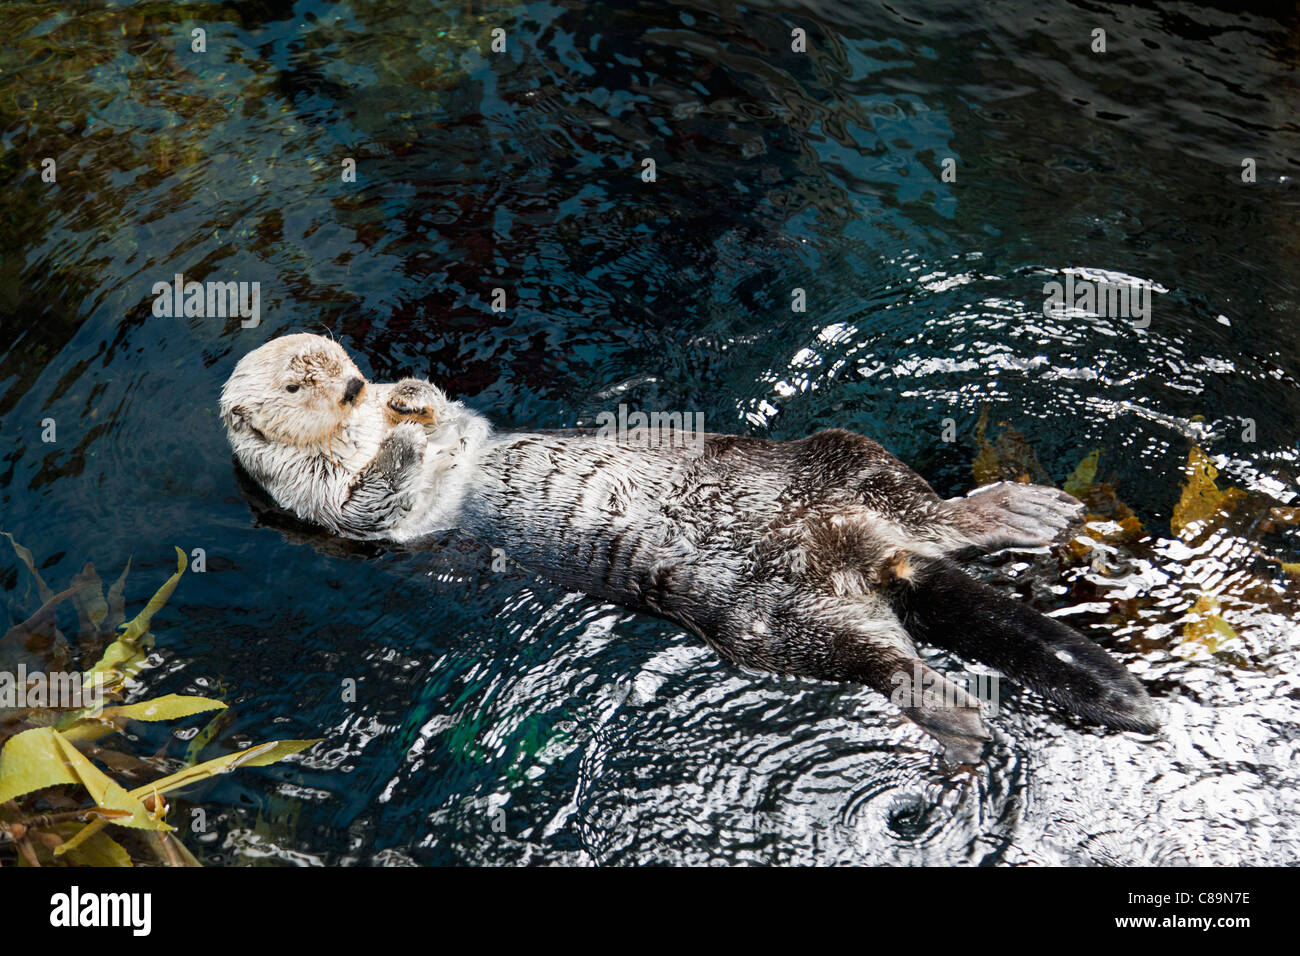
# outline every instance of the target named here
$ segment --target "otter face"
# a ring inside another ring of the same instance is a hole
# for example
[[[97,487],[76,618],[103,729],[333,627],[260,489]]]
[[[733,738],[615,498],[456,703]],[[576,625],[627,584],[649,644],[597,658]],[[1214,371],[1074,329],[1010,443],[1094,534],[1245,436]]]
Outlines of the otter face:
[[[312,334],[293,334],[274,339],[242,357],[223,389],[220,404],[221,417],[232,439],[242,432],[275,443],[304,447],[325,444],[347,420],[364,396],[366,381],[341,345],[330,339]]]

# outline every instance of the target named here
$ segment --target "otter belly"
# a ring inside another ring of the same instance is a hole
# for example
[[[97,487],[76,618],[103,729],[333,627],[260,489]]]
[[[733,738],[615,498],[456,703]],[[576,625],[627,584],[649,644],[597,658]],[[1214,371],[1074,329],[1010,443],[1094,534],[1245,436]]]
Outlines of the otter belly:
[[[485,448],[479,460],[476,487],[465,503],[461,529],[491,546],[502,548],[511,559],[561,585],[635,608],[673,615],[679,599],[700,589],[709,564],[700,544],[716,523],[709,509],[687,504],[683,497],[699,448],[642,448],[607,438],[530,435],[502,436]],[[729,582],[717,579],[713,584],[724,590]]]

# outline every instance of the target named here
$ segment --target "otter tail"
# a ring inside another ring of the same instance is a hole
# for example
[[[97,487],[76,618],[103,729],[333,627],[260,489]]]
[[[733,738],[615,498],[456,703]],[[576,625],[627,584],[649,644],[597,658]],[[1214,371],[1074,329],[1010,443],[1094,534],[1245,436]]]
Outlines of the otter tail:
[[[916,561],[905,580],[899,580],[892,596],[895,611],[913,637],[993,668],[1074,713],[1100,724],[1126,730],[1154,733],[1160,724],[1153,703],[1139,682],[1106,651],[1075,630],[971,578],[948,559]]]

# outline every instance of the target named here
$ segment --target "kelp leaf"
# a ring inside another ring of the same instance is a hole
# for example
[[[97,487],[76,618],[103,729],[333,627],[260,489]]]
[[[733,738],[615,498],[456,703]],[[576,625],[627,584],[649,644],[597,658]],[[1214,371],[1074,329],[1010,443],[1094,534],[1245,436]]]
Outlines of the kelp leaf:
[[[224,709],[228,706],[220,701],[200,696],[169,694],[157,698],[127,705],[112,706],[103,708],[103,716],[110,718],[123,717],[134,720],[145,721],[158,721],[178,719],[207,711]]]
[[[61,603],[71,598],[75,598],[82,586],[74,585],[59,593],[51,595],[36,612],[27,619],[11,628],[4,636],[3,640],[22,639],[46,636],[56,640],[60,635],[58,629],[54,625],[54,612]],[[49,625],[48,634],[43,630]]]
[[[30,792],[57,785],[78,783],[77,778],[61,757],[53,728],[44,727],[27,730],[11,737],[0,751],[0,804]]]
[[[81,784],[86,788],[97,807],[109,811],[109,816],[115,824],[126,827],[146,829],[172,829],[165,822],[153,818],[139,801],[97,767],[57,731],[52,730],[61,755],[77,775]]]
[[[128,641],[119,638],[106,648],[101,658],[91,670],[86,673],[85,686],[88,688],[97,681],[102,681],[102,686],[105,691],[110,693],[121,689],[121,685],[126,678],[132,677],[143,668],[147,652],[152,646],[151,634],[146,633],[139,638]]]
[[[121,811],[123,815],[114,815],[114,822],[124,826],[148,829],[171,829],[166,823],[152,819],[139,799],[129,794],[81,753],[53,727],[42,727],[22,732],[9,740],[0,754],[0,803],[36,790],[59,784],[79,783],[87,790],[96,806],[112,811]]]
[[[73,585],[80,585],[80,589],[74,598],[83,637],[98,633],[108,614],[108,606],[104,596],[102,582],[91,562],[87,562],[83,570],[72,579]]]
[[[121,634],[105,651],[99,662],[87,673],[86,680],[89,685],[98,674],[108,678],[132,676],[139,668],[144,656],[144,649],[148,646],[143,641],[153,616],[169,599],[185,570],[186,564],[186,554],[177,546],[178,565],[177,570],[159,589],[140,613],[128,623],[121,625]]]
[[[131,795],[142,799],[155,793],[165,793],[235,769],[241,766],[262,766],[269,765],[317,744],[321,739],[275,741],[253,746],[245,750],[203,762],[131,791]]]
[[[19,558],[36,580],[40,597],[43,603],[48,603],[53,595],[53,591],[47,585],[35,567],[33,554],[30,550],[18,543],[11,533],[5,532],[0,532],[9,538],[13,549]]]
[[[107,602],[109,613],[105,623],[105,629],[115,630],[125,621],[124,587],[132,563],[129,558],[126,565],[118,578],[110,588],[107,595]]]
[[[1000,479],[1000,469],[997,451],[987,439],[988,410],[987,406],[981,409],[981,414],[976,426],[975,435],[978,451],[972,466],[973,477],[977,486],[992,483]]]
[[[1006,422],[1000,423],[1002,429],[995,441],[991,442],[987,439],[988,409],[984,406],[975,430],[975,435],[978,451],[972,466],[973,476],[978,486],[1002,480],[1051,484],[1050,479],[1024,435]]]
[[[1190,449],[1185,470],[1187,480],[1171,518],[1171,529],[1176,537],[1192,537],[1211,519],[1219,514],[1230,514],[1236,506],[1237,501],[1245,497],[1245,492],[1233,487],[1219,489],[1215,481],[1219,473],[1207,455],[1196,445]]]
[[[1096,482],[1096,477],[1101,449],[1094,449],[1076,467],[1063,486],[1063,490],[1077,498],[1082,498],[1092,489]]]
[[[54,849],[54,857],[74,852],[101,832],[107,824],[105,818],[101,817],[91,821],[87,824],[69,840]]]
[[[1212,653],[1217,653],[1223,644],[1238,636],[1233,628],[1220,614],[1220,607],[1217,598],[1207,593],[1200,596],[1189,612],[1191,619],[1183,627],[1181,644],[1199,644]]]
[[[96,711],[82,710],[70,715],[57,728],[70,740],[78,744],[94,741],[121,729],[124,720],[154,721],[173,720],[212,710],[224,710],[228,706],[220,701],[198,696],[169,694],[161,697],[127,705],[105,706]]]
[[[79,865],[98,867],[129,867],[133,866],[129,855],[126,850],[106,833],[95,831],[65,852],[71,861]],[[171,834],[161,833],[155,835],[163,839]]]
[[[214,715],[187,745],[184,757],[186,763],[193,764],[197,762],[200,754],[222,728],[230,722],[232,715],[228,709]]]
[[[169,577],[150,600],[144,609],[129,623],[124,626],[123,639],[137,639],[147,632],[152,618],[165,604],[172,594],[186,568],[187,556],[183,550],[174,546],[178,560],[177,571]]]

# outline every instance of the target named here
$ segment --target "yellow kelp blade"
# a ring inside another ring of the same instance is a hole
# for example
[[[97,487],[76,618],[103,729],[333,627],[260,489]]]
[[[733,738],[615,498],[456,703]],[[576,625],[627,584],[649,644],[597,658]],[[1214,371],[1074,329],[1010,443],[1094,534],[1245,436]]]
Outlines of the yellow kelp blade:
[[[92,683],[96,675],[104,675],[105,679],[115,682],[114,678],[130,676],[139,668],[144,656],[141,646],[141,640],[147,633],[151,619],[171,596],[186,567],[186,554],[177,546],[178,565],[177,570],[159,589],[140,613],[128,623],[121,626],[122,633],[105,651],[100,660],[86,675],[86,684]]]
[[[77,843],[68,854],[71,861],[77,865],[97,867],[131,867],[133,864],[127,851],[106,833],[96,831]],[[55,854],[59,856],[58,850],[84,830],[84,825],[76,823],[69,823],[56,826],[53,831],[66,842],[55,848]],[[170,833],[154,833],[154,837],[171,837]]]
[[[42,727],[25,731],[9,739],[0,753],[0,803],[46,787],[63,784],[80,784],[87,790],[96,806],[113,811],[113,822],[123,826],[147,829],[171,829],[164,822],[152,819],[138,797],[130,794],[105,774],[52,727]]]
[[[245,750],[206,761],[145,785],[130,792],[133,797],[140,799],[150,796],[155,792],[165,793],[235,769],[241,766],[262,766],[271,764],[308,748],[321,741],[317,739],[273,741],[251,747]]]
[[[1232,512],[1238,500],[1245,497],[1245,492],[1233,487],[1220,490],[1215,481],[1219,473],[1208,457],[1199,447],[1194,446],[1190,449],[1185,469],[1187,480],[1171,518],[1171,529],[1175,536],[1182,537],[1195,536],[1207,522],[1218,514],[1226,515]]]
[[[1136,542],[1143,537],[1144,532],[1140,521],[1128,506],[1121,501],[1112,485],[1097,480],[1101,449],[1094,449],[1082,459],[1064,485],[1064,490],[1080,500],[1086,506],[1088,524],[1085,531],[1088,538],[1113,544]],[[1079,560],[1088,560],[1093,552],[1092,547],[1078,535],[1066,543],[1067,551]]]
[[[1063,486],[1063,490],[1077,498],[1081,499],[1095,486],[1101,449],[1094,449],[1076,467]]]
[[[320,742],[320,738],[309,740],[288,740],[265,743],[191,767],[130,791],[129,796],[138,801],[165,793],[235,769],[240,766],[261,766],[271,764]],[[55,849],[55,856],[75,851],[102,830],[109,822],[101,818],[93,820],[70,840]],[[169,826],[163,824],[154,828],[172,830]],[[141,811],[147,813],[141,804]]]
[[[103,818],[97,818],[87,824],[71,838],[54,849],[54,856],[58,857],[66,853],[75,853],[84,845],[96,839],[108,822]]]
[[[170,694],[133,704],[102,707],[98,714],[82,710],[70,715],[58,727],[66,738],[76,743],[81,743],[97,739],[120,729],[122,720],[157,721],[178,719],[213,710],[223,710],[228,706],[220,701],[202,696]]]
[[[976,426],[977,455],[972,465],[973,476],[977,485],[991,483],[1000,479],[1000,466],[997,451],[987,439],[986,434],[988,422],[988,409],[986,405],[982,410]]]
[[[232,711],[226,710],[213,715],[209,720],[190,741],[186,748],[183,761],[188,764],[197,763],[199,755],[221,730],[229,724],[232,718]]]
[[[1199,644],[1212,653],[1217,653],[1224,643],[1238,636],[1233,628],[1220,614],[1220,606],[1217,598],[1206,592],[1200,596],[1188,613],[1192,618],[1183,627],[1181,644]]]
[[[1025,436],[1006,422],[1000,422],[1001,431],[994,441],[987,439],[988,409],[985,405],[976,426],[975,433],[977,454],[972,466],[972,474],[978,486],[1002,480],[1051,484],[1050,479]]]
[[[109,611],[105,624],[106,630],[115,630],[125,621],[124,586],[130,570],[131,562],[129,558],[126,565],[118,578],[110,588],[106,599]]]
[[[61,784],[74,784],[78,782],[75,774],[62,758],[52,728],[46,727],[28,730],[11,737],[0,752],[0,804],[29,792]]]
[[[83,639],[98,633],[108,616],[108,606],[103,590],[102,582],[97,573],[92,562],[87,562],[82,571],[72,579],[73,585],[83,585],[74,601],[80,622],[80,632]]]

